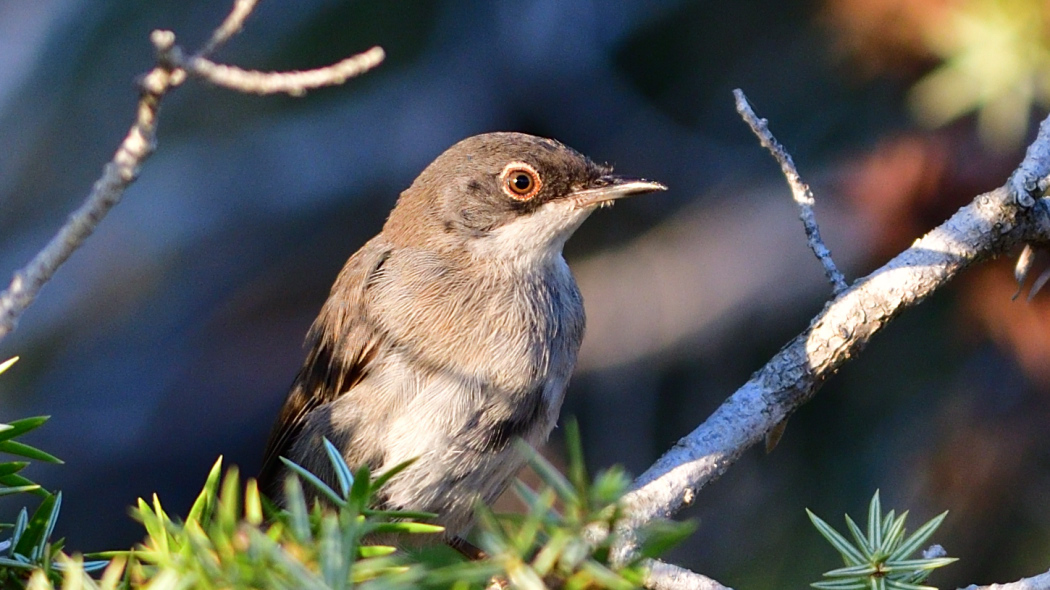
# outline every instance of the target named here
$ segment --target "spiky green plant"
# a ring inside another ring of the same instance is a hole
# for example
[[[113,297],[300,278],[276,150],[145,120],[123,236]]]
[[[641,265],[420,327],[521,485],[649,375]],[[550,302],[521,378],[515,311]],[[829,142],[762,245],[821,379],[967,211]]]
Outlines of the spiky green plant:
[[[910,536],[905,538],[905,524],[907,510],[898,516],[894,510],[883,516],[878,489],[873,496],[869,505],[866,535],[849,516],[845,515],[846,524],[853,539],[852,543],[807,508],[809,518],[824,538],[841,554],[846,566],[823,573],[829,580],[812,583],[813,587],[828,590],[862,590],[866,588],[873,590],[937,590],[922,584],[934,569],[953,563],[957,558],[934,556],[911,559],[911,555],[924,545],[943,521],[948,511],[942,513],[921,526]]]
[[[536,492],[519,483],[515,486],[527,509],[524,515],[497,515],[479,506],[479,543],[491,558],[479,561],[432,561],[375,541],[395,538],[412,546],[410,538],[442,532],[441,527],[425,522],[434,514],[372,509],[378,491],[409,464],[405,463],[374,478],[366,466],[353,473],[336,448],[325,440],[325,447],[336,476],[332,487],[299,465],[285,462],[292,473],[285,482],[285,507],[279,509],[263,498],[254,479],[243,483],[235,466],[223,473],[221,457],[212,467],[201,492],[184,519],[169,515],[156,495],[149,502],[140,499],[131,514],[145,527],[146,539],[132,550],[91,554],[92,562],[62,552],[62,541],[49,540],[61,505],[61,495],[48,492],[19,474],[26,461],[0,462],[0,493],[35,493],[43,498],[32,517],[24,509],[11,528],[11,537],[0,543],[0,586],[36,590],[234,589],[285,590],[342,590],[352,588],[395,590],[452,588],[463,590],[487,588],[492,581],[508,581],[518,588],[537,590],[551,585],[567,588],[639,588],[644,575],[642,560],[670,548],[693,530],[693,524],[655,523],[642,532],[642,551],[630,563],[611,565],[610,550],[616,540],[616,528],[624,514],[620,500],[629,482],[621,468],[608,469],[591,481],[585,471],[577,426],[571,422],[567,429],[569,476],[565,477],[525,443],[518,445],[546,487]],[[0,451],[35,460],[58,462],[53,456],[12,439],[43,425],[45,416],[0,425]],[[606,532],[599,543],[592,542],[594,530]]]
[[[48,420],[49,416],[38,416],[0,424],[0,452],[27,460],[10,460],[0,462],[0,496],[27,493],[38,496],[42,499],[30,517],[28,508],[22,507],[13,523],[0,523],[0,529],[8,529],[9,533],[0,538],[0,588],[24,587],[33,572],[54,583],[62,578],[61,568],[70,559],[62,551],[64,540],[52,540],[51,537],[62,505],[62,494],[49,492],[20,473],[33,461],[62,464],[60,459],[46,452],[16,439],[40,427]],[[93,561],[79,564],[85,571],[94,571],[106,566],[106,562]],[[0,364],[0,374],[10,368],[19,358],[14,357]]]
[[[298,477],[289,477],[285,484],[285,509],[277,510],[263,498],[254,479],[242,487],[236,467],[228,469],[225,478],[221,478],[221,457],[212,468],[203,489],[184,520],[170,517],[155,495],[151,503],[141,500],[131,514],[143,523],[148,535],[143,544],[129,552],[112,553],[105,556],[123,555],[128,559],[127,576],[132,588],[170,576],[178,587],[209,588],[254,588],[340,590],[354,586],[402,588],[417,587],[420,580],[393,546],[365,544],[365,538],[374,535],[424,535],[442,532],[442,527],[419,521],[434,515],[420,512],[371,510],[369,506],[376,492],[407,465],[406,463],[373,479],[366,467],[353,474],[338,452],[325,441],[338,481],[337,491],[295,463],[287,462]],[[299,477],[327,502],[308,502]]]
[[[484,506],[479,507],[479,544],[502,569],[512,587],[528,590],[538,590],[546,587],[627,589],[640,587],[645,577],[644,559],[659,555],[684,540],[696,528],[693,522],[654,521],[639,531],[640,551],[628,563],[615,566],[610,563],[611,548],[617,543],[617,525],[625,515],[620,500],[629,488],[630,480],[621,468],[614,467],[601,472],[591,481],[586,472],[577,424],[570,420],[565,429],[569,463],[567,478],[529,445],[519,441],[518,447],[547,488],[537,493],[517,480],[514,489],[527,507],[525,514],[494,515]],[[589,540],[597,536],[603,540],[596,544]],[[600,535],[590,534],[600,530]]]

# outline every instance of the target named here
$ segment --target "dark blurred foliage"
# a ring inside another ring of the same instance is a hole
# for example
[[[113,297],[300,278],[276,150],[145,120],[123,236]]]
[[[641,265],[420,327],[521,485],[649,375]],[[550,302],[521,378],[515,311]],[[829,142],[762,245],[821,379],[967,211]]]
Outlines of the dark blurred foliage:
[[[914,24],[952,2],[883,0],[810,2],[609,2],[553,0],[497,2],[263,1],[243,32],[216,58],[256,69],[316,67],[379,43],[389,51],[387,63],[361,79],[300,98],[240,96],[192,81],[168,98],[162,111],[158,151],[121,204],[51,283],[0,352],[24,358],[0,380],[0,420],[50,413],[54,419],[30,441],[66,459],[66,466],[36,468],[31,477],[66,493],[60,530],[74,550],[126,547],[142,534],[125,513],[136,497],[158,492],[170,508],[187,507],[217,454],[253,473],[274,415],[302,358],[301,341],[344,259],[379,229],[398,192],[445,147],[466,136],[489,130],[517,130],[552,136],[625,172],[665,181],[672,190],[600,212],[587,222],[566,250],[588,304],[589,334],[564,412],[578,415],[594,467],[620,462],[637,474],[698,423],[819,311],[830,291],[806,246],[789,194],[775,167],[732,110],[731,88],[743,87],[818,192],[818,216],[830,248],[851,278],[869,272],[978,193],[1002,183],[1022,149],[982,144],[972,113],[934,131],[917,126],[908,107],[910,89],[947,57],[928,49]],[[755,449],[701,494],[686,516],[700,519],[700,529],[672,558],[736,588],[799,587],[838,561],[804,516],[806,506],[838,526],[845,510],[859,516],[876,486],[887,508],[911,509],[916,524],[946,508],[952,512],[935,539],[963,560],[930,580],[941,587],[1011,580],[1045,570],[1050,549],[1050,294],[1014,302],[1009,260],[981,266],[892,324],[793,418],[779,447],[768,456]],[[201,43],[229,9],[225,2],[40,1],[0,3],[0,267],[12,272],[39,249],[86,193],[133,120],[134,78],[151,67],[150,29],[169,28],[190,49]],[[558,432],[548,450],[558,455]]]

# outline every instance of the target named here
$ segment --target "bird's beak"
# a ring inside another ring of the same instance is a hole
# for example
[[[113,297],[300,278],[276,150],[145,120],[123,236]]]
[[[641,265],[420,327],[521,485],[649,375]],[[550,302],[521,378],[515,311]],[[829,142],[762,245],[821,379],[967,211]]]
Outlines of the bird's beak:
[[[604,205],[621,198],[631,196],[666,190],[666,186],[660,183],[643,179],[629,178],[609,175],[600,177],[586,188],[575,191],[569,195],[578,209],[594,205]]]

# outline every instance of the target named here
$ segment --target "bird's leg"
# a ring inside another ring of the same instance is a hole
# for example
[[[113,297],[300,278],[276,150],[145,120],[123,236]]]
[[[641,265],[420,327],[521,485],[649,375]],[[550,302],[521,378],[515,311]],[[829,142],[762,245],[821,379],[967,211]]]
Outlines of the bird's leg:
[[[459,536],[455,536],[447,540],[447,544],[468,559],[472,561],[476,561],[486,559],[489,557],[485,551]],[[509,581],[499,576],[495,576],[489,580],[484,590],[505,590],[509,588]]]
[[[488,554],[480,548],[459,536],[455,536],[447,540],[447,544],[468,559],[472,561],[478,561],[488,558]]]

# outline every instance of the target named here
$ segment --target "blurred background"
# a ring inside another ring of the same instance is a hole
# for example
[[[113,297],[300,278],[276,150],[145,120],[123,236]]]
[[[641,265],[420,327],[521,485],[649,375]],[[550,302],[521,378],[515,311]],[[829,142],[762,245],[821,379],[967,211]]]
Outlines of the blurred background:
[[[345,85],[299,98],[242,96],[192,81],[165,100],[157,152],[121,203],[47,287],[0,352],[23,359],[0,379],[0,421],[47,413],[53,420],[27,440],[65,459],[65,466],[33,466],[30,477],[66,494],[58,532],[73,550],[126,548],[143,535],[125,507],[156,491],[169,508],[185,511],[218,454],[254,474],[270,427],[303,354],[302,339],[345,259],[379,229],[399,193],[431,159],[462,137],[497,129],[552,136],[625,173],[661,180],[672,189],[595,213],[566,248],[589,310],[588,336],[563,414],[579,417],[592,469],[622,463],[636,475],[721,403],[822,308],[831,291],[807,247],[794,205],[777,167],[734,112],[731,89],[741,87],[787,148],[818,195],[817,213],[827,244],[851,280],[872,271],[976,195],[1003,183],[1050,105],[1050,5],[1043,0],[586,1],[457,2],[304,0],[261,3],[244,31],[215,58],[256,70],[319,67],[379,43],[389,56],[379,69]],[[887,508],[911,509],[911,528],[944,509],[952,512],[935,539],[963,561],[933,575],[938,587],[1009,581],[1046,570],[1050,557],[1050,293],[1012,302],[1011,259],[970,270],[929,301],[899,318],[795,416],[775,452],[750,451],[683,516],[700,520],[699,530],[671,559],[737,588],[801,587],[840,562],[804,517],[806,506],[837,526],[846,510],[859,517],[877,487]],[[171,28],[184,48],[198,48],[229,9],[227,1],[38,0],[0,3],[0,275],[22,267],[81,201],[133,121],[136,77],[153,65],[149,31]],[[561,449],[558,430],[546,451],[557,460]]]

